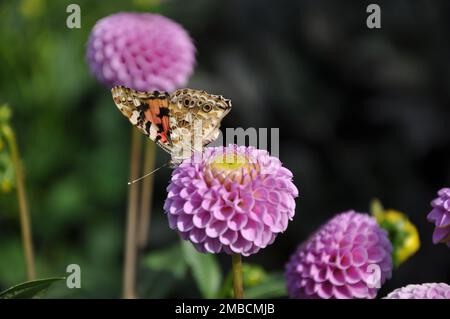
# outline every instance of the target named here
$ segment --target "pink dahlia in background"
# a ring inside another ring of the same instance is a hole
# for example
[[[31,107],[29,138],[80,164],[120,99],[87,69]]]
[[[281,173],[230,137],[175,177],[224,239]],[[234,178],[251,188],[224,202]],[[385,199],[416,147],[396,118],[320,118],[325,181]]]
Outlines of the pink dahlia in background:
[[[87,57],[91,71],[100,82],[109,87],[123,85],[138,90],[156,90],[171,91],[185,84],[192,73],[195,62],[195,48],[187,32],[177,23],[165,17],[156,14],[144,13],[117,13],[99,20],[93,28],[88,42]]]
[[[435,229],[433,233],[433,244],[442,243],[446,243],[450,248],[450,188],[442,188],[438,193],[438,197],[431,202],[431,206],[433,207],[432,211],[428,214],[427,219],[435,224]]]
[[[423,284],[416,284],[408,285],[404,287],[396,289],[387,295],[384,299],[450,299],[450,286],[444,283],[427,283]]]
[[[291,298],[321,298],[325,299],[334,298],[338,299],[349,298],[375,298],[378,289],[385,281],[391,277],[392,267],[392,260],[391,256],[392,248],[387,232],[381,229],[374,218],[366,214],[349,211],[337,215],[319,229],[311,238],[301,245],[291,257],[286,266],[285,276],[287,284],[288,293]]]
[[[293,218],[295,211],[295,199],[298,195],[298,190],[292,182],[293,175],[289,170],[283,167],[279,159],[269,155],[268,151],[242,146],[231,145],[227,147],[206,147],[200,158],[196,155],[186,160],[173,171],[170,184],[167,189],[168,195],[164,206],[171,228],[178,231],[183,239],[191,241],[200,252],[209,253],[235,253],[247,256],[255,253],[273,242],[278,234],[286,230],[289,220]]]

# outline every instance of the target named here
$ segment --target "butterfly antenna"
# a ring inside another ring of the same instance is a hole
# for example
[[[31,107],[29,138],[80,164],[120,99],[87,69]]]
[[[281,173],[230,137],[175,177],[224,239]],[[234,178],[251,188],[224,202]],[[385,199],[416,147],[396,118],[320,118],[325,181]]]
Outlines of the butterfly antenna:
[[[128,185],[131,185],[151,175],[162,168],[167,166],[170,163],[168,162],[164,164],[148,173],[134,180],[128,182]]]

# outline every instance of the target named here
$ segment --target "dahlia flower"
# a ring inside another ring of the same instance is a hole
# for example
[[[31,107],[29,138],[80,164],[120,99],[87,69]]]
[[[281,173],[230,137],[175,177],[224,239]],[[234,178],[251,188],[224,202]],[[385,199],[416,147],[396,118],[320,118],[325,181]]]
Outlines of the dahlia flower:
[[[156,14],[144,13],[123,13],[114,14],[101,19],[95,25],[90,35],[87,51],[87,58],[91,71],[100,82],[109,87],[123,85],[138,90],[155,90],[172,91],[178,87],[185,84],[192,73],[195,62],[195,48],[189,35],[179,24],[165,17]]]
[[[200,158],[198,153],[186,160],[173,171],[170,184],[167,189],[168,195],[164,207],[171,228],[178,231],[183,239],[188,240],[202,253],[216,253],[239,254],[247,256],[255,253],[273,242],[278,234],[286,230],[289,220],[293,218],[295,211],[295,199],[299,192],[292,182],[293,174],[282,165],[279,159],[269,155],[268,151],[242,146],[231,145],[227,147],[206,147]]]
[[[450,286],[444,283],[427,283],[423,284],[414,284],[408,285],[404,287],[396,289],[387,295],[384,299],[450,299]]]
[[[442,243],[446,243],[449,248],[450,246],[450,188],[442,188],[438,193],[438,197],[431,202],[432,210],[427,216],[428,221],[435,223],[435,229],[433,233],[433,244]]]
[[[290,259],[286,266],[285,276],[287,284],[288,293],[291,298],[321,298],[325,299],[334,298],[338,299],[345,298],[374,298],[379,287],[391,276],[392,268],[392,260],[391,256],[392,248],[387,232],[379,227],[375,219],[366,214],[350,211],[337,215],[324,225],[304,243],[300,246]]]

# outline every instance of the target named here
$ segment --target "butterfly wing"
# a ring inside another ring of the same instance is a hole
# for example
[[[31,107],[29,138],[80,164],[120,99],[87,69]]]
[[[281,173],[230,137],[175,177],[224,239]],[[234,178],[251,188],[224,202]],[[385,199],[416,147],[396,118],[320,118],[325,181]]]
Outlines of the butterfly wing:
[[[191,156],[193,151],[201,151],[203,147],[215,140],[219,136],[220,132],[219,128],[222,120],[231,110],[231,101],[223,98],[222,96],[212,95],[202,91],[187,89],[176,90],[171,96],[169,107],[171,116],[170,119],[170,127],[171,137],[173,144],[173,152],[172,157],[178,161]]]
[[[170,137],[170,124],[169,95],[165,92],[153,91],[155,92],[144,92],[138,91],[121,86],[117,86],[111,90],[115,104],[125,117],[144,134],[154,141],[163,149],[171,154],[173,145]]]

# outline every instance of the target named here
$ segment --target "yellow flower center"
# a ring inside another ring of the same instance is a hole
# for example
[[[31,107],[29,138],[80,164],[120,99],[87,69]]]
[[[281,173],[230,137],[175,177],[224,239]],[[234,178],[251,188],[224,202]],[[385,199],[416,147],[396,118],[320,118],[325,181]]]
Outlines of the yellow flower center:
[[[228,179],[229,180],[242,184],[253,178],[255,174],[259,171],[259,167],[256,163],[252,163],[251,159],[244,155],[238,154],[234,152],[232,153],[227,153],[218,155],[212,159],[208,166],[211,171],[213,178],[218,179],[221,183]]]
[[[249,161],[247,157],[239,154],[233,153],[229,153],[227,154],[219,155],[214,158],[210,165],[211,169],[215,170],[226,171],[232,171],[244,168],[249,165]]]

